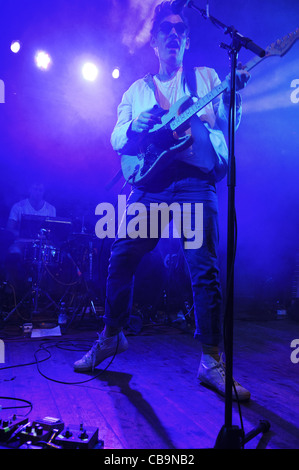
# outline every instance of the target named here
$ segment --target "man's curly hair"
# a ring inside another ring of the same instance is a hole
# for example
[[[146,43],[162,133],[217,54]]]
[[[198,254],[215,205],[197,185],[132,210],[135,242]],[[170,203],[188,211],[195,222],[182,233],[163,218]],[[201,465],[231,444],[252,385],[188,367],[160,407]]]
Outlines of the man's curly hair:
[[[156,6],[152,22],[152,27],[150,32],[152,36],[156,36],[159,30],[159,26],[163,19],[168,16],[174,14],[171,5],[172,1],[164,1],[162,2]],[[179,15],[180,16],[185,24],[189,30],[188,22],[185,16],[181,11]]]

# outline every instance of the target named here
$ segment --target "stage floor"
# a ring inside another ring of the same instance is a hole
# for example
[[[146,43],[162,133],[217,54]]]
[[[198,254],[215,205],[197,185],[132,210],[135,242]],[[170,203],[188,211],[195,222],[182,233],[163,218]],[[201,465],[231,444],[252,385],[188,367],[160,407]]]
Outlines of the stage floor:
[[[129,349],[115,358],[111,364],[108,359],[92,373],[74,373],[73,362],[82,356],[97,337],[96,332],[84,327],[70,331],[65,335],[49,338],[28,338],[13,336],[13,329],[0,331],[5,347],[5,363],[0,364],[1,400],[1,418],[9,417],[13,414],[27,416],[30,421],[37,418],[50,417],[60,418],[67,425],[98,427],[98,438],[104,440],[104,449],[204,449],[214,447],[217,436],[224,422],[225,399],[197,382],[196,375],[200,357],[198,346],[190,332],[183,332],[173,327],[148,325],[137,335],[128,335]],[[234,378],[251,391],[252,397],[249,402],[240,405],[245,433],[247,433],[263,419],[270,421],[271,429],[264,435],[259,435],[246,444],[245,448],[284,449],[299,449],[299,364],[291,361],[291,341],[299,337],[299,324],[289,320],[258,321],[235,320]],[[233,404],[233,424],[241,426],[238,406]],[[32,403],[32,411],[22,402],[4,399],[3,397],[26,400]],[[25,406],[25,408],[5,409],[14,406]]]

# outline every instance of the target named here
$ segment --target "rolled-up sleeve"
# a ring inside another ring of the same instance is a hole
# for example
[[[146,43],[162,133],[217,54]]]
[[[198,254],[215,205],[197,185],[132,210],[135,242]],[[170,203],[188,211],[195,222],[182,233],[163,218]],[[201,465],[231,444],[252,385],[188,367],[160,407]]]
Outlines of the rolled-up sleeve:
[[[146,77],[143,79],[139,79],[135,81],[123,95],[117,110],[117,121],[111,136],[111,143],[114,150],[121,154],[134,154],[138,151],[139,137],[133,132],[128,132],[133,120],[138,117],[140,113],[153,108],[157,103],[153,89],[147,85]]]

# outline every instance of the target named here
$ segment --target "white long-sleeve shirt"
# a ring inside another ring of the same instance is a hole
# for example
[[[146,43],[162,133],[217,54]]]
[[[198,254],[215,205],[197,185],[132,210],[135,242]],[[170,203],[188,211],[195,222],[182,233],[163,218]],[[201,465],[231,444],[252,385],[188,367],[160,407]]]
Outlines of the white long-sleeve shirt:
[[[131,143],[127,133],[132,122],[142,112],[150,109],[157,105],[167,109],[184,96],[192,94],[185,85],[183,72],[180,68],[176,75],[170,81],[162,82],[155,76],[147,76],[134,82],[124,94],[118,109],[118,118],[111,137],[111,145],[119,154],[127,154]],[[213,172],[216,181],[221,180],[226,175],[228,159],[228,151],[224,135],[228,127],[228,106],[222,98],[215,99],[197,113],[208,132],[202,132],[199,128],[199,145],[193,145],[190,150],[178,154],[178,159],[200,168],[204,173]],[[207,67],[196,67],[195,71],[197,94],[200,99],[221,83],[215,70]],[[239,125],[241,116],[241,97],[237,93],[236,120],[236,129]]]

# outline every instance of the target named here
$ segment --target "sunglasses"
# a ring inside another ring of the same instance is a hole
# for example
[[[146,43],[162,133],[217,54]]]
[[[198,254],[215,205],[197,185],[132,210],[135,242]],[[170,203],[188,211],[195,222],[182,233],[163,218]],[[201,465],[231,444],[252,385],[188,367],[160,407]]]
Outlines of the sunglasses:
[[[170,33],[173,28],[175,28],[177,34],[181,36],[182,36],[187,33],[188,28],[187,27],[183,22],[173,23],[166,21],[165,21],[160,24],[159,31],[167,35]]]

